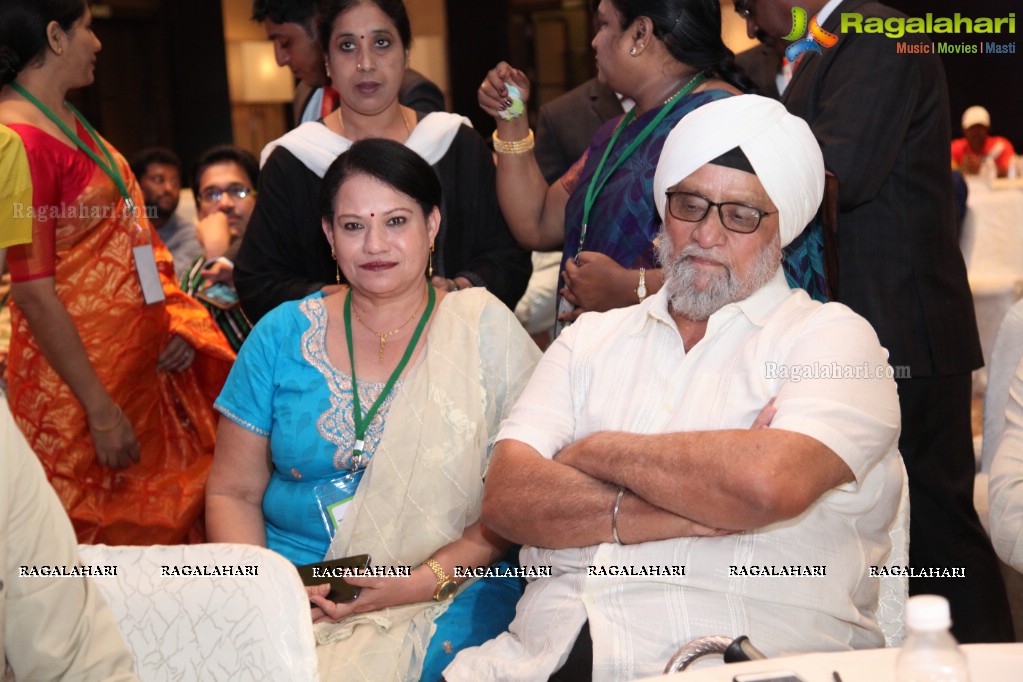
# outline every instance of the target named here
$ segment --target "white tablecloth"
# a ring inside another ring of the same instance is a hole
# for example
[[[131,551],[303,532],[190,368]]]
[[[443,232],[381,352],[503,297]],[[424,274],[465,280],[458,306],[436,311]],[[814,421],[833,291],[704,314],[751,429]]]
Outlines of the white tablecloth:
[[[1007,311],[1023,292],[1023,189],[992,189],[984,179],[976,176],[967,176],[968,193],[967,212],[964,220],[961,244],[973,294],[985,364],[990,360],[990,355],[999,326]],[[986,372],[982,370],[975,378],[975,390],[980,393],[986,385]]]
[[[1023,189],[992,189],[985,180],[974,176],[967,176],[968,196],[961,243],[969,275],[988,279],[1005,278],[1016,281],[1023,281]]]
[[[731,682],[735,675],[762,672],[789,671],[798,674],[807,682],[833,682],[832,671],[840,672],[842,682],[895,682],[895,659],[899,649],[873,649],[844,652],[811,654],[746,663],[725,665],[646,679],[647,681],[678,682]],[[1019,682],[1023,677],[1023,643],[1010,644],[984,644],[966,645],[962,647],[967,656],[972,682]]]

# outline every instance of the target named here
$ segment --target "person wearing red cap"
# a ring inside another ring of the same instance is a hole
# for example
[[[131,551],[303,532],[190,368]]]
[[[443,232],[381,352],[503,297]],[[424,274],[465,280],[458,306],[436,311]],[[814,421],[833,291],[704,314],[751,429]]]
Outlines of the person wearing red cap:
[[[1006,177],[1015,160],[1015,152],[1010,141],[1003,137],[989,135],[991,125],[989,112],[983,106],[971,106],[962,114],[961,125],[964,137],[953,140],[951,144],[952,167],[967,175],[979,174],[986,159],[991,159],[996,167],[998,177]]]

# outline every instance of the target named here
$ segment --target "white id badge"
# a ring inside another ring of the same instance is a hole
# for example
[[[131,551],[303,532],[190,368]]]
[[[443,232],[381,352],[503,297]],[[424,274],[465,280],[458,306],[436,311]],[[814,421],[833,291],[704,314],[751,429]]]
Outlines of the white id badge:
[[[345,515],[352,501],[364,471],[360,469],[355,472],[319,485],[315,486],[313,490],[328,536],[332,539],[337,529]]]
[[[555,338],[560,334],[563,329],[571,324],[571,322],[564,322],[559,319],[561,315],[568,313],[574,310],[575,306],[563,297],[561,297],[558,304],[557,317],[555,321]]]
[[[145,303],[150,304],[164,301],[165,297],[161,281],[157,269],[153,248],[151,244],[143,244],[133,247],[133,258],[138,275]]]

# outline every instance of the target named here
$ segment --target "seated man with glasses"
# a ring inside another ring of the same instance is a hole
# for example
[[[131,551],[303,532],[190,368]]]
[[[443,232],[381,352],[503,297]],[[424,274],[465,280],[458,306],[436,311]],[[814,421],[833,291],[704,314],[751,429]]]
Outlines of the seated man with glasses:
[[[251,324],[240,307],[233,279],[234,261],[255,206],[259,167],[254,155],[241,149],[225,145],[212,148],[203,154],[198,162],[193,176],[199,221],[196,228],[196,235],[203,248],[203,255],[191,263],[182,276],[181,286],[186,293],[198,299],[206,306],[234,349],[238,350],[251,328]]]
[[[187,267],[203,251],[195,236],[195,212],[190,201],[181,201],[183,191],[181,186],[182,166],[180,159],[173,151],[160,147],[151,147],[139,151],[130,159],[130,165],[142,191],[145,202],[147,216],[174,259],[175,276],[180,277]]]
[[[813,302],[802,289],[790,289],[780,269],[781,249],[799,234],[815,214],[824,190],[822,153],[808,126],[774,100],[746,94],[707,104],[682,119],[667,138],[654,177],[654,196],[664,223],[657,243],[666,283],[657,294],[630,308],[582,315],[547,351],[498,436],[485,484],[482,518],[494,531],[522,545],[521,566],[543,576],[530,581],[507,632],[480,647],[462,651],[444,673],[447,681],[556,679],[626,680],[659,674],[678,645],[705,635],[748,636],[767,656],[885,646],[878,620],[879,586],[869,567],[885,565],[904,478],[896,444],[900,423],[897,393],[885,352],[869,324],[842,304]]]

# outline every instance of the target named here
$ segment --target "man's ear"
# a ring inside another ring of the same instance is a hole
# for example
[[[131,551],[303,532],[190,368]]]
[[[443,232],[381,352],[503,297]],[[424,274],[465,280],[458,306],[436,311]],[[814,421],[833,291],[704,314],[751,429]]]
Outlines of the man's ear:
[[[307,22],[301,25],[304,29],[308,36],[314,40],[314,41],[318,40],[317,33],[316,20],[315,22],[315,16],[310,18]]]

